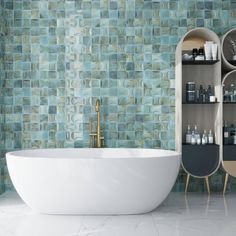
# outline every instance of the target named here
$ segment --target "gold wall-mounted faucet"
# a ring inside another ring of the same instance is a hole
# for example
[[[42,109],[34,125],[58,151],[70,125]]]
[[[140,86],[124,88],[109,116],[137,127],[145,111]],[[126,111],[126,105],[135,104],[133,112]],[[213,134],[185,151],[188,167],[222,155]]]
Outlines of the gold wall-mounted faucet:
[[[102,135],[101,125],[100,118],[100,112],[101,104],[99,99],[97,99],[95,109],[97,113],[97,121],[96,132],[92,132],[92,124],[90,121],[90,146],[92,147],[101,148],[104,144],[104,137]]]

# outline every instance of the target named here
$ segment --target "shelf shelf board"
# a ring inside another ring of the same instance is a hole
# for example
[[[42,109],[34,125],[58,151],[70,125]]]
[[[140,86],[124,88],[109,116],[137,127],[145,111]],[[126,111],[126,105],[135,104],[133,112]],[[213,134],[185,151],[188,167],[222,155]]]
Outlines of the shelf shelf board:
[[[223,104],[236,104],[236,102],[223,102]]]
[[[199,144],[201,145],[196,144],[192,145],[194,144],[182,143],[183,146],[191,146],[196,147],[196,146],[200,147],[207,146],[219,146],[219,144],[214,144],[216,143],[212,144]],[[236,146],[236,145],[235,144],[235,146]]]
[[[220,61],[218,60],[198,60],[200,61],[196,60],[198,61],[192,60],[182,60],[182,64],[185,65],[212,65],[218,62]]]
[[[186,104],[190,104],[193,105],[191,104],[198,105],[200,104],[201,105],[205,104],[203,105],[208,104],[219,104],[219,102],[203,102],[205,103],[201,102],[203,103],[199,102],[184,102],[181,104],[188,105]]]

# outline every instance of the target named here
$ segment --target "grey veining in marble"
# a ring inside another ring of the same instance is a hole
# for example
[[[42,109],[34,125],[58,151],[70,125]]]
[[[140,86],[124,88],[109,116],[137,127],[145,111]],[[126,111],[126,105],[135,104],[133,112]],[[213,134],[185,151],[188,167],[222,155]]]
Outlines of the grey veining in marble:
[[[34,212],[20,200],[19,196],[14,192],[5,192],[0,198],[0,236],[197,236],[201,235],[208,236],[235,236],[236,228],[235,221],[236,223],[236,195],[230,194],[223,198],[220,194],[209,196],[202,194],[191,193],[187,195],[180,193],[171,193],[163,204],[153,212],[147,214],[141,215],[111,216],[78,216],[48,215],[41,215]]]

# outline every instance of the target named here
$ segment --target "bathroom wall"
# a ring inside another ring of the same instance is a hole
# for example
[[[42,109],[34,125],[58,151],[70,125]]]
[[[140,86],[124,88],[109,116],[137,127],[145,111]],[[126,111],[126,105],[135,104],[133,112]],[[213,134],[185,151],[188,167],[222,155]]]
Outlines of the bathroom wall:
[[[2,157],[4,156],[5,144],[4,139],[5,141],[4,132],[4,118],[3,103],[4,105],[3,96],[3,91],[4,73],[5,66],[4,65],[4,58],[5,44],[5,40],[4,35],[6,34],[6,30],[7,26],[4,16],[5,16],[4,11],[4,2],[0,0],[0,14],[1,16],[0,21],[0,192],[1,194],[4,190],[4,170],[5,162],[3,158],[1,158]]]
[[[180,38],[189,30],[195,27],[208,27],[220,35],[236,25],[236,2],[228,0],[196,1],[117,0],[82,0],[34,0],[30,1],[4,0],[4,6],[6,10],[5,15],[8,22],[9,30],[5,38],[5,49],[4,110],[5,118],[4,126],[5,138],[4,150],[8,151],[27,148],[71,147],[89,147],[89,121],[95,129],[95,114],[94,105],[97,98],[102,99],[102,126],[104,131],[106,147],[134,147],[174,149],[174,75],[175,47]],[[212,177],[213,188],[217,190],[221,183],[221,173]],[[178,191],[183,190],[183,174],[181,173],[174,189]],[[6,178],[5,182],[8,189],[12,187],[6,169]],[[203,188],[202,183],[193,184],[192,188]]]

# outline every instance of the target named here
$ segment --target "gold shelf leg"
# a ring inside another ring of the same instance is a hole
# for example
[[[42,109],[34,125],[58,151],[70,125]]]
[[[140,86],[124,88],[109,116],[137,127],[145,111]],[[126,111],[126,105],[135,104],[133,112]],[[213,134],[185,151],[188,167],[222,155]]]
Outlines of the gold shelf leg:
[[[185,193],[187,193],[189,183],[190,175],[191,174],[187,174],[187,176],[185,188]]]
[[[223,196],[225,194],[228,181],[229,174],[227,172],[225,175],[224,187],[223,190]]]
[[[207,177],[205,178],[207,190],[208,194],[210,194],[210,190],[209,181],[209,177]]]

